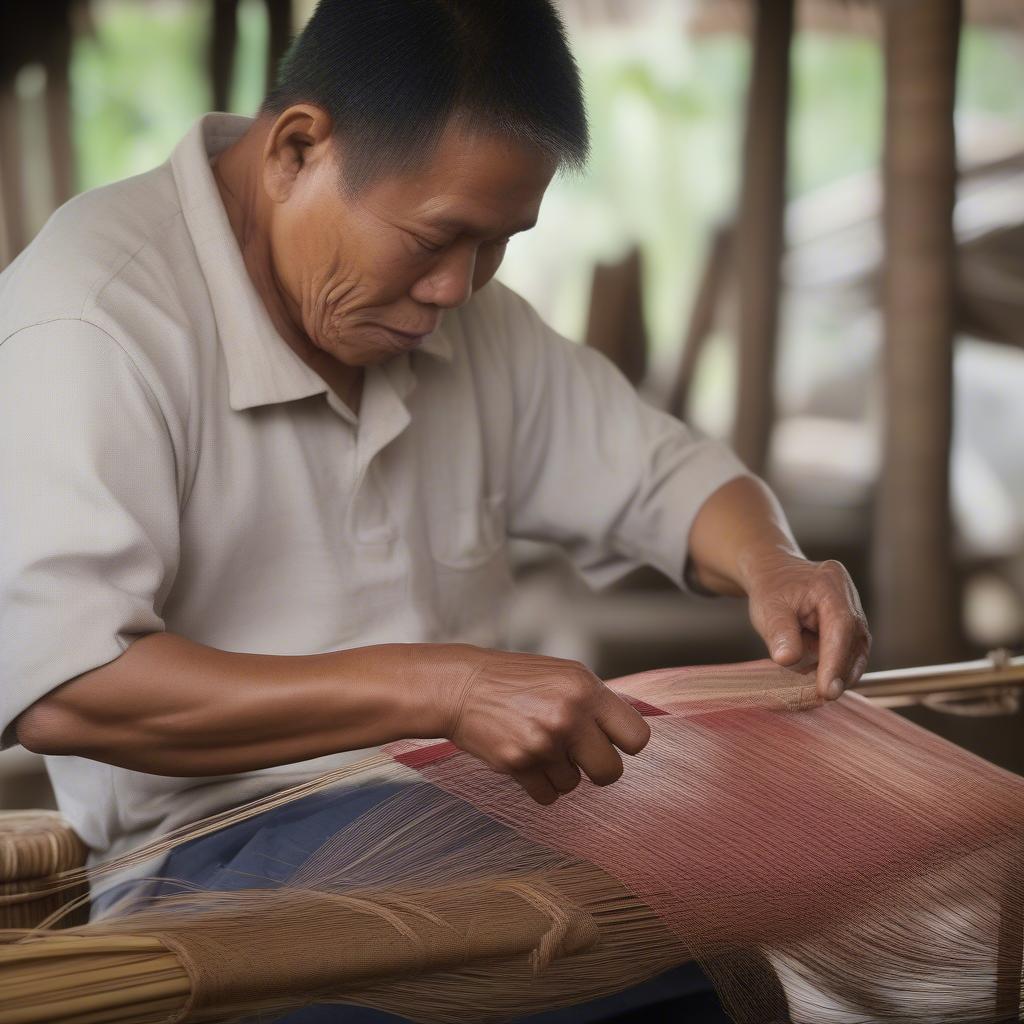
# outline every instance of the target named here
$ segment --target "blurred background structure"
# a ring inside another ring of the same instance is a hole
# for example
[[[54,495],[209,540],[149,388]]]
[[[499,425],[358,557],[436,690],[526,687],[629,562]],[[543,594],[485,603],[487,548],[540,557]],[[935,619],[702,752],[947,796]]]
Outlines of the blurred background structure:
[[[843,559],[859,585],[877,641],[872,669],[941,662],[1024,646],[1024,5],[1019,0],[559,0],[584,79],[593,135],[593,163],[586,177],[555,180],[536,228],[512,243],[499,277],[526,296],[559,331],[608,354],[652,402],[708,433],[726,437],[780,495],[809,557]],[[38,0],[0,8],[0,268],[17,256],[55,207],[76,193],[143,171],[162,161],[195,118],[210,109],[254,113],[278,57],[312,11],[313,0]],[[739,660],[764,654],[740,602],[681,595],[654,572],[640,572],[601,594],[588,594],[555,551],[518,543],[519,598],[509,611],[508,646],[580,658],[606,677],[657,665]],[[1024,719],[1012,695],[980,702],[919,701],[904,712],[1000,764],[1024,770]],[[37,761],[20,751],[0,757],[0,806],[43,806]]]

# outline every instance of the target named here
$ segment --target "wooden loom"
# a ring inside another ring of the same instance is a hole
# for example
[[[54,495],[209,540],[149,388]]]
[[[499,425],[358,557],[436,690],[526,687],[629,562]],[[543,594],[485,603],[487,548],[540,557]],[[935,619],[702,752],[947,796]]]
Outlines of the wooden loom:
[[[771,904],[745,907],[725,928],[676,904],[694,886],[715,907],[729,907],[744,886],[733,882],[758,866],[721,848],[704,874],[691,874],[686,887],[645,883],[642,863],[631,875],[587,832],[592,802],[604,827],[615,828],[610,812],[634,771],[615,786],[559,801],[560,812],[539,812],[482,766],[476,772],[450,744],[392,744],[392,759],[420,773],[428,784],[303,867],[286,889],[243,894],[186,894],[165,901],[158,909],[87,926],[25,931],[86,877],[69,869],[81,855],[81,843],[52,816],[9,818],[7,840],[0,844],[0,872],[8,893],[6,942],[0,946],[0,1023],[195,1020],[230,1020],[258,1005],[272,1012],[316,995],[379,1006],[422,1020],[466,1020],[466,1006],[496,1006],[504,984],[508,1014],[612,992],[696,956],[711,975],[736,1020],[764,1020],[781,1006],[794,1022],[844,1019],[805,994],[809,981],[824,979],[833,994],[843,983],[814,958],[831,963],[851,953],[842,946],[863,928],[855,914],[835,936],[812,938],[805,923],[810,908],[826,915],[840,912],[831,895],[789,880]],[[963,915],[965,949],[970,925],[992,946],[977,960],[952,966],[977,976],[984,961],[993,999],[977,1009],[939,1002],[945,1022],[1019,1021],[1024,895],[1020,871],[1024,834],[1024,784],[852,695],[814,715],[777,716],[815,703],[806,676],[763,666],[753,687],[747,666],[733,678],[725,668],[648,674],[611,683],[653,718],[653,760],[679,748],[666,730],[682,727],[690,744],[726,736],[722,749],[737,755],[757,740],[768,714],[797,728],[808,747],[821,739],[808,725],[831,714],[836,759],[846,738],[869,728],[892,733],[899,742],[877,754],[908,773],[927,758],[952,767],[945,793],[924,794],[921,780],[906,774],[904,791],[935,815],[956,798],[956,782],[974,772],[981,804],[998,796],[1000,812],[1016,817],[1007,830],[980,816],[973,848],[947,837],[976,802],[968,802],[896,864],[878,842],[849,852],[886,884],[869,890],[843,867],[850,857],[823,866],[836,890],[858,895],[866,908],[879,896],[907,908],[926,901]],[[339,850],[366,852],[368,835],[392,835],[408,821],[413,804],[429,817],[435,834],[457,821],[466,856],[441,885],[411,871],[391,877],[338,873]],[[963,697],[1015,693],[1024,683],[1024,658],[867,675],[859,691],[888,702],[941,693]],[[223,956],[252,940],[252,913],[274,921],[277,978],[266,983],[266,960],[257,955]],[[697,796],[723,776],[739,787],[750,766],[716,760],[713,775],[688,795],[671,791],[672,805]],[[328,956],[311,955],[308,921],[348,941]],[[756,753],[767,774],[778,769],[795,733]],[[966,905],[941,905],[964,882],[994,893],[991,908],[974,894]],[[645,782],[648,815],[665,810],[654,774]],[[871,1020],[937,1020],[919,1007],[899,1017],[875,1009]],[[825,851],[810,818],[803,846]],[[467,803],[487,809],[465,831]],[[849,804],[885,817],[887,802]],[[550,827],[554,819],[574,836],[568,847]],[[913,764],[899,762],[899,749],[917,743]],[[62,894],[44,876],[63,871]],[[771,930],[769,948],[759,947],[758,928]],[[945,858],[922,870],[931,847]],[[750,873],[754,894],[770,883]],[[905,908],[899,924],[922,924]],[[202,938],[207,929],[221,936],[215,944]],[[814,1010],[786,1004],[810,999]],[[786,814],[786,787],[776,814]]]

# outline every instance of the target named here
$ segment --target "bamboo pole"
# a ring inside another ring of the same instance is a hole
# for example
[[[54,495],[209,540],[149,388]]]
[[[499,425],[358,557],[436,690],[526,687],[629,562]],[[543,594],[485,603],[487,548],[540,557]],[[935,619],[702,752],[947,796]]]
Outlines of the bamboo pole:
[[[876,512],[874,560],[876,648],[880,661],[891,666],[955,657],[961,648],[957,585],[954,578],[949,491],[949,455],[952,427],[952,359],[954,328],[955,248],[952,220],[956,177],[956,154],[953,121],[961,0],[889,0],[885,6],[886,122],[884,164],[885,197],[884,224],[886,257],[884,270],[885,408],[883,466]]]
[[[732,446],[753,472],[763,473],[767,463],[771,431],[775,416],[775,374],[786,171],[786,156],[790,69],[789,54],[794,22],[794,0],[753,0],[754,12],[753,60],[747,99],[744,153],[735,252],[739,305],[737,401]]]
[[[1024,656],[1012,658],[996,651],[990,658],[964,662],[880,671],[864,674],[855,689],[862,695],[890,706],[915,703],[923,699],[940,695],[949,700],[989,697],[1011,690],[1024,688]]]

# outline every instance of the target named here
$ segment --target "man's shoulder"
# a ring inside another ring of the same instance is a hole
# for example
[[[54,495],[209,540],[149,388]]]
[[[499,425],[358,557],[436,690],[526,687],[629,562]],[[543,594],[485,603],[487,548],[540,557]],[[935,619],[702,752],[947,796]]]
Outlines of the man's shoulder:
[[[170,166],[165,164],[146,173],[79,194],[55,211],[35,238],[0,275],[0,341],[26,326],[57,319],[92,318],[113,283],[121,284],[123,303],[127,292],[140,297],[174,289],[173,267],[180,262],[188,239]]]
[[[170,164],[165,164],[149,172],[80,194],[56,211],[25,250],[0,275],[0,343],[41,325],[79,323],[83,327],[78,333],[60,330],[65,344],[98,330],[110,337],[153,385],[162,380],[173,393],[183,392],[194,356],[193,320],[206,295],[191,239],[185,224]]]

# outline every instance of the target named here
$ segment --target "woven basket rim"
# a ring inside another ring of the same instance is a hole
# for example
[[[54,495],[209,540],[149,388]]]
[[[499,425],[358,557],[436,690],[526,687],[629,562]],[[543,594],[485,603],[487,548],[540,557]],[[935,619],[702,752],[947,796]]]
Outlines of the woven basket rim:
[[[0,883],[11,883],[43,878],[82,865],[86,849],[84,844],[60,812],[47,809],[34,810],[0,810]]]

